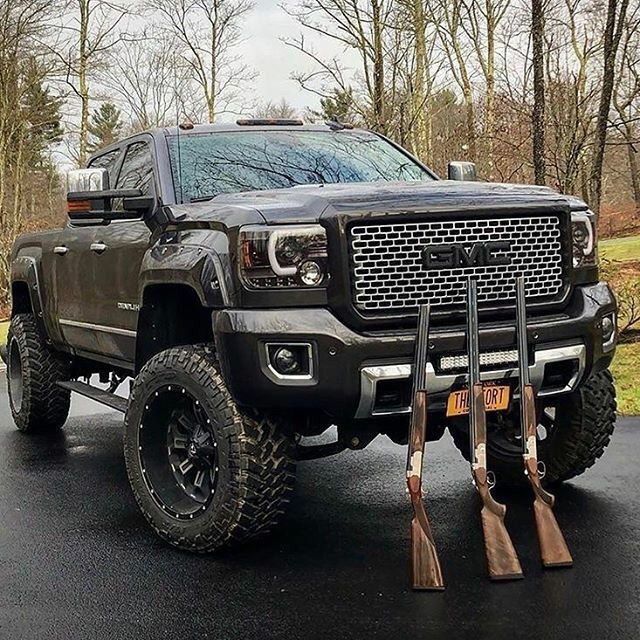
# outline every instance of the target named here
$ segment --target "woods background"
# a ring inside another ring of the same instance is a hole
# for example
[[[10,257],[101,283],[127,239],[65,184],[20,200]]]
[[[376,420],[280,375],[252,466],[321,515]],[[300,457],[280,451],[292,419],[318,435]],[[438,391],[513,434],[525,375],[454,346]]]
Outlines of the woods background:
[[[294,77],[310,107],[296,109],[278,95],[258,96],[251,94],[256,72],[243,60],[244,25],[254,8],[251,0],[144,0],[120,3],[109,0],[0,0],[0,315],[7,315],[9,250],[18,232],[64,224],[64,169],[83,163],[90,152],[128,133],[187,119],[197,122],[228,120],[244,115],[303,118],[307,120],[339,119],[382,132],[405,146],[442,175],[450,159],[476,161],[482,180],[540,183],[582,197],[599,213],[601,237],[640,233],[640,1],[624,0],[289,0],[279,8],[298,22],[295,34],[277,34],[301,64]],[[606,263],[605,267],[631,305],[631,326],[640,322],[639,262],[630,261],[621,269]]]

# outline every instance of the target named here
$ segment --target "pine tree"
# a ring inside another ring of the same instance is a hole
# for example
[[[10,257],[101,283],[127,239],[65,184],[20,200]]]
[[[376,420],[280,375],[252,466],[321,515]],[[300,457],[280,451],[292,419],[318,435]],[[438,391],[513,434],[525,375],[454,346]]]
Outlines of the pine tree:
[[[320,99],[322,111],[317,114],[325,120],[334,120],[340,122],[352,122],[354,118],[354,101],[352,88],[345,89],[335,88],[332,93],[333,95]]]
[[[64,133],[61,123],[61,115],[60,111],[63,101],[60,97],[51,94],[50,89],[43,85],[44,72],[33,59],[25,68],[24,85],[25,89],[21,102],[22,117],[26,128],[26,144],[24,150],[29,153],[27,161],[34,168],[43,168],[49,164],[48,152],[51,146],[60,142]]]
[[[94,110],[91,117],[88,129],[91,139],[88,148],[90,152],[98,150],[118,140],[119,135],[123,127],[123,123],[121,119],[121,111],[112,103],[106,102],[101,105],[99,109]]]

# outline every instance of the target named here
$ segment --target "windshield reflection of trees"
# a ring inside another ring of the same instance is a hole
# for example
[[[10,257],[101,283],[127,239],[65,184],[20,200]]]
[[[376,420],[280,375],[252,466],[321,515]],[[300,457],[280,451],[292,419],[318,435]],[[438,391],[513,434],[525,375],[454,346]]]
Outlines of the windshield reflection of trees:
[[[250,134],[220,133],[186,136],[180,140],[181,182],[185,200],[214,196],[220,193],[283,188],[307,184],[431,179],[427,173],[389,143],[371,134],[315,134],[303,133],[287,134],[282,132],[265,134],[256,132]],[[176,183],[180,182],[177,173],[177,140],[170,140],[172,162]]]

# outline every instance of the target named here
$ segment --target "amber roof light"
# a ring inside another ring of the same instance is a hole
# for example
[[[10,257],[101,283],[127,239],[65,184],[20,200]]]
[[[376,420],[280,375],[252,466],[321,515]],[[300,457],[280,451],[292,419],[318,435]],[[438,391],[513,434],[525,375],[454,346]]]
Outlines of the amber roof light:
[[[304,124],[302,120],[296,119],[237,119],[236,124],[240,126],[301,126]]]

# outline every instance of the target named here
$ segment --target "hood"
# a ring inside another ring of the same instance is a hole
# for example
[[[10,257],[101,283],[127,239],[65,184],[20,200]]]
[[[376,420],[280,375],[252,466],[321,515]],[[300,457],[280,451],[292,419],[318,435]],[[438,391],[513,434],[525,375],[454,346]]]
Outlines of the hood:
[[[207,202],[171,207],[181,218],[192,221],[217,221],[229,226],[260,223],[297,223],[316,222],[325,217],[339,214],[380,215],[453,211],[493,208],[542,207],[575,207],[568,198],[547,187],[528,185],[435,180],[422,182],[394,182],[348,183],[302,186],[285,189],[222,194]]]

